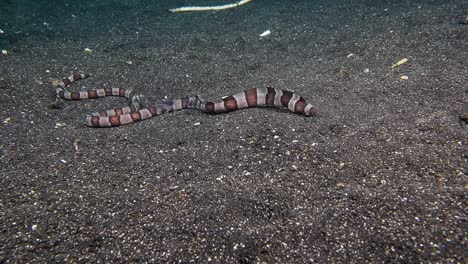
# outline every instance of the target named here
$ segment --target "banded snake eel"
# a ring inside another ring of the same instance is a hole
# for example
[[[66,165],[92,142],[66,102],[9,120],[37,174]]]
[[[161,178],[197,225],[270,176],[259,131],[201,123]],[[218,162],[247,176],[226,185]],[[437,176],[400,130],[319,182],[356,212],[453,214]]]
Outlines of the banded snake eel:
[[[84,121],[86,126],[95,128],[114,127],[130,124],[157,116],[163,114],[185,109],[196,109],[206,113],[212,114],[227,113],[241,109],[262,106],[272,106],[285,107],[291,112],[309,117],[317,115],[316,109],[310,104],[306,102],[304,98],[290,91],[272,88],[253,88],[224,98],[218,102],[206,102],[198,96],[194,96],[170,100],[165,100],[157,104],[146,107],[142,107],[140,97],[129,90],[120,88],[111,88],[93,89],[77,92],[69,91],[65,89],[73,82],[90,77],[90,74],[74,74],[56,83],[56,95],[60,98],[67,100],[76,100],[93,99],[108,96],[116,96],[128,98],[128,106],[105,111],[97,112],[85,116]]]

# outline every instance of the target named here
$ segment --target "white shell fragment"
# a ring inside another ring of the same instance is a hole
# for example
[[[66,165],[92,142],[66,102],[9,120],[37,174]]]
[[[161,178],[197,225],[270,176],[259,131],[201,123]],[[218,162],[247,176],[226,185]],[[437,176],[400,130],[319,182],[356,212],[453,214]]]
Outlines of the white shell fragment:
[[[5,55],[9,53],[8,52],[7,50],[1,50],[1,53]]]
[[[92,50],[88,48],[86,48],[85,47],[84,52],[88,53],[92,53]]]
[[[407,80],[410,78],[406,75],[403,75],[399,77],[401,78],[399,79],[403,80]]]
[[[265,31],[258,36],[263,37],[264,37],[271,34],[271,31],[269,30],[267,30]]]
[[[1,28],[0,30],[0,34],[4,34],[4,32]]]

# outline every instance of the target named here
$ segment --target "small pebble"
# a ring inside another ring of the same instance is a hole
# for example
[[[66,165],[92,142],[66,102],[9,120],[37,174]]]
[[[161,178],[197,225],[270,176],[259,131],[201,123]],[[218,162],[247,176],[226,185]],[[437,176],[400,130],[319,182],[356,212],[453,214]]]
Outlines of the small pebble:
[[[338,76],[344,78],[348,78],[348,80],[351,76],[351,74],[347,71],[343,69],[342,69],[338,72]]]
[[[9,53],[7,52],[9,51],[5,50],[0,51],[3,53],[1,54],[7,55]]]
[[[91,53],[94,51],[90,50],[92,49],[86,48],[84,50],[85,53]]]
[[[364,68],[364,73],[369,73],[370,71],[367,67],[365,70]]]
[[[399,79],[403,80],[407,80],[410,78],[406,75],[403,75],[399,77],[401,78]]]

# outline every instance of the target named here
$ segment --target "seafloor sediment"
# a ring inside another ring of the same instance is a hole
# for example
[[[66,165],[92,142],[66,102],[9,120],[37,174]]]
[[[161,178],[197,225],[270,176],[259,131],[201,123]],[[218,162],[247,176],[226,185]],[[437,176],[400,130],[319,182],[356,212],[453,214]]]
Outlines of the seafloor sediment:
[[[241,7],[223,11],[175,14],[167,9],[195,2],[163,0],[134,4],[124,1],[59,1],[51,6],[46,0],[27,7],[7,1],[0,9],[0,48],[8,51],[0,59],[0,262],[94,262],[98,260],[124,262],[132,261],[187,262],[324,262],[466,262],[466,157],[463,152],[466,131],[458,116],[467,112],[464,97],[466,82],[466,18],[461,1],[266,1],[256,0]],[[248,109],[220,115],[209,115],[196,111],[180,111],[119,128],[93,129],[85,127],[81,119],[88,113],[125,105],[125,99],[113,98],[76,102],[56,101],[51,82],[75,72],[92,73],[93,77],[73,85],[69,89],[112,87],[130,88],[143,95],[147,103],[197,94],[212,101],[248,88],[269,86],[295,91],[308,99],[319,111],[319,117],[309,118],[272,108]],[[407,57],[408,63],[392,68],[392,64]],[[267,29],[271,35],[259,37]]]

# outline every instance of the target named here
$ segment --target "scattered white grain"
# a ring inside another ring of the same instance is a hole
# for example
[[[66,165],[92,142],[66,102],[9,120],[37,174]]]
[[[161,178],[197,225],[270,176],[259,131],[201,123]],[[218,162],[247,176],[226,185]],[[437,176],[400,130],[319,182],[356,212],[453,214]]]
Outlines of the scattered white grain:
[[[222,182],[223,178],[225,178],[224,174],[223,176],[222,174],[221,176],[216,178],[216,180]]]
[[[55,128],[62,128],[67,126],[67,124],[66,123],[58,122],[55,124]]]

